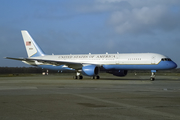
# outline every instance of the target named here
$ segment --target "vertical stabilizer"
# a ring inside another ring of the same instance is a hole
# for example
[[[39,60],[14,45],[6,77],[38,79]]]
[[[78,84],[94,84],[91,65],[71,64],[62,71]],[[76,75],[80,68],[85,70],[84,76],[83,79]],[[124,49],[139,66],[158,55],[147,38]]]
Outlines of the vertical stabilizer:
[[[24,42],[28,57],[33,57],[44,56],[45,54],[44,53],[38,45],[32,38],[26,30],[23,30],[21,31]]]

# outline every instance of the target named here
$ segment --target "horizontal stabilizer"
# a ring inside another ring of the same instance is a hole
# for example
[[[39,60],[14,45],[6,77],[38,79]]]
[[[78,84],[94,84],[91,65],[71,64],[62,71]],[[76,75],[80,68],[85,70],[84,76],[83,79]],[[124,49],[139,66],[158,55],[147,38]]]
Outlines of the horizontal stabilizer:
[[[8,57],[4,57],[5,59],[9,59],[22,61],[28,60],[25,58],[16,58]]]

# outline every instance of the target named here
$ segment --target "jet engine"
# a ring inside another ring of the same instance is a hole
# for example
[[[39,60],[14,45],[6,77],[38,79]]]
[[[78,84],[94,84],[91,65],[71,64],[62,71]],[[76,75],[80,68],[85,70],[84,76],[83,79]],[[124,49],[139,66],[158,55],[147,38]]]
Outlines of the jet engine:
[[[98,75],[99,71],[99,68],[97,66],[93,65],[89,65],[87,66],[83,66],[82,69],[82,74],[88,76],[94,76]]]
[[[121,77],[126,76],[128,71],[126,70],[118,70],[114,71],[108,71],[108,73],[115,75],[113,76],[117,76]]]

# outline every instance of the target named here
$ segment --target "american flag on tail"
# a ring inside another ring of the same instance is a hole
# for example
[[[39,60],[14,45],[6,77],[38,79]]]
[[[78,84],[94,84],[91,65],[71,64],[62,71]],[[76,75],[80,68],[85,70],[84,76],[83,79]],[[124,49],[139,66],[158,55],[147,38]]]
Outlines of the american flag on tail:
[[[26,44],[26,46],[31,46],[31,41],[27,41]]]

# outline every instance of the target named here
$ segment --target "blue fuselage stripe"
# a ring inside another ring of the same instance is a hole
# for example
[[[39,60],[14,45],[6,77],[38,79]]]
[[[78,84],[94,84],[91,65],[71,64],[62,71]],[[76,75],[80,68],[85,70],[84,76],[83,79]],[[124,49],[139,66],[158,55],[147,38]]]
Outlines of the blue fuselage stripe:
[[[158,64],[145,64],[139,65],[141,64],[134,65],[136,64],[132,65],[103,65],[103,68],[107,70],[115,69],[116,70],[163,70],[176,68],[178,66],[172,61],[162,61]]]

